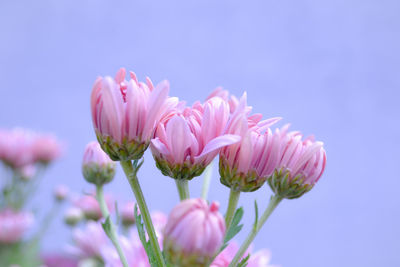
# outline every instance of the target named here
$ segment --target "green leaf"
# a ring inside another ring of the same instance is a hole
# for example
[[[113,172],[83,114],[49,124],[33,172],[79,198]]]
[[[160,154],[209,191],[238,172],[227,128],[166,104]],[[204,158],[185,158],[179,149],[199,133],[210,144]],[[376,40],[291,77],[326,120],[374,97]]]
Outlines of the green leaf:
[[[104,223],[102,223],[102,226],[105,233],[109,236],[111,235],[111,228],[112,226],[110,216],[106,216],[108,217],[106,218]]]
[[[136,204],[135,207],[134,214],[137,228],[139,237],[148,257],[150,265],[153,267],[157,267],[156,256],[155,258],[155,253],[150,243],[146,238],[146,234],[142,220],[142,216],[138,213],[138,208]]]
[[[243,267],[247,266],[249,258],[250,258],[250,254],[247,255],[247,256],[240,261],[237,267]]]
[[[232,222],[229,228],[226,233],[224,240],[223,246],[221,247],[220,251],[224,250],[228,245],[228,242],[242,230],[243,224],[239,224],[243,216],[244,212],[243,208],[241,207],[236,210],[232,220]]]

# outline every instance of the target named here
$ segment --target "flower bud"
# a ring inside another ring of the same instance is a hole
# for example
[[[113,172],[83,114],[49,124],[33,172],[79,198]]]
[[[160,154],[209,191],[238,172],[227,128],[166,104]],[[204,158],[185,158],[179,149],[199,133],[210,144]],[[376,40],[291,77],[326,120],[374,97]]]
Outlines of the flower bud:
[[[95,142],[90,142],[86,147],[83,158],[82,169],[83,175],[86,180],[90,183],[97,185],[102,185],[108,183],[112,180],[115,175],[116,169],[116,163],[110,159],[108,155],[101,149],[99,143]]]
[[[67,197],[69,192],[69,188],[67,186],[63,185],[58,185],[54,190],[54,197],[56,200],[56,201],[60,202],[64,201]]]
[[[67,210],[64,215],[64,221],[67,225],[74,226],[80,222],[84,217],[84,215],[81,209],[74,207],[72,207]]]
[[[75,207],[80,208],[82,211],[86,220],[92,220],[96,221],[99,220],[103,217],[101,209],[99,204],[95,196],[96,195],[85,195],[75,200],[74,199],[74,203]],[[105,195],[105,199],[108,209],[112,212],[114,208],[113,201],[112,197],[109,195]]]
[[[223,241],[225,233],[225,223],[223,217],[218,211],[220,205],[215,202],[209,206],[205,200],[201,199],[189,199],[179,203],[170,213],[164,232],[164,242],[163,240],[164,250],[168,262],[174,266],[187,266],[200,267],[207,266],[218,251]]]
[[[274,192],[276,194],[283,198],[292,199],[300,197],[305,193],[311,190],[312,188],[322,175],[324,171],[326,163],[326,153],[323,147],[323,143],[314,141],[313,136],[302,141],[302,135],[298,132],[283,132],[281,140],[282,143],[280,159],[273,174],[268,180],[269,185]]]

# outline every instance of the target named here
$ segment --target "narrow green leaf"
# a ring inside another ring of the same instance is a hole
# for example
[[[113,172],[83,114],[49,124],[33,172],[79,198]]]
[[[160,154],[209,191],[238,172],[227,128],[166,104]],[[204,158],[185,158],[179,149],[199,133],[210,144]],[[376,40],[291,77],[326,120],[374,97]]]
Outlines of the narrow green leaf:
[[[104,223],[102,223],[102,226],[105,233],[109,236],[111,235],[111,221],[110,216],[106,216],[108,217],[106,218]]]
[[[250,254],[247,255],[247,256],[240,261],[237,267],[243,267],[247,266],[249,258],[250,258]]]
[[[235,235],[239,233],[243,226],[243,224],[239,225],[240,222],[243,216],[244,212],[242,207],[240,207],[240,208],[236,210],[230,226],[228,230],[227,231],[224,241],[224,244],[229,242]]]

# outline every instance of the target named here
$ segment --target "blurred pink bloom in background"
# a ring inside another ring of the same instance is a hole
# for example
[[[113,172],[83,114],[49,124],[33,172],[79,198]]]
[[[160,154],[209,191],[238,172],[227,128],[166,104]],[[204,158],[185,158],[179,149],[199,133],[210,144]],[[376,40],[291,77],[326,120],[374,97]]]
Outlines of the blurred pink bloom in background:
[[[46,134],[40,134],[26,129],[18,128],[7,130],[4,129],[0,130],[0,160],[1,160],[8,165],[14,168],[22,168],[39,162],[46,164],[58,158],[61,154],[61,145],[54,136]]]
[[[246,253],[246,257],[250,252],[250,257],[248,261],[247,267],[278,267],[275,265],[270,265],[271,254],[268,250],[264,249],[258,251],[253,254],[250,248]],[[218,255],[210,266],[211,267],[228,267],[235,255],[239,248],[236,242],[233,241]]]
[[[88,221],[83,229],[78,228],[74,229],[73,233],[73,237],[74,245],[70,245],[66,248],[68,253],[73,256],[80,258],[101,257],[101,253],[104,248],[109,244],[109,240],[104,231],[100,222]]]
[[[96,199],[94,194],[92,195],[84,195],[78,198],[73,200],[74,205],[78,208],[81,209],[87,219],[96,220],[98,220],[102,218],[102,213],[99,205],[97,199]],[[105,199],[107,206],[111,213],[114,209],[114,201],[111,195],[105,195]]]
[[[19,211],[14,211],[10,209],[6,209],[1,211],[0,212],[0,243],[7,244],[14,243],[20,241],[25,233],[30,229],[34,222],[34,218],[32,214],[27,212]]]

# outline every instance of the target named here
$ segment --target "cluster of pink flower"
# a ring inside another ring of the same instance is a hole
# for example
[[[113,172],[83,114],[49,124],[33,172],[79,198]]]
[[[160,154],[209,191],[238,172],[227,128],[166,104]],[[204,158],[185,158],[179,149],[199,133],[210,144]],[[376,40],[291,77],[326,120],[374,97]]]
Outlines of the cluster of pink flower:
[[[130,80],[125,80],[126,70],[121,68],[114,79],[110,77],[99,77],[94,85],[91,97],[91,107],[93,124],[99,144],[112,160],[119,161],[132,188],[147,231],[148,242],[145,237],[141,238],[146,254],[155,267],[170,264],[178,266],[228,266],[221,263],[228,257],[229,266],[250,264],[255,258],[243,258],[256,235],[271,213],[282,199],[295,199],[310,191],[325,170],[326,155],[322,142],[315,141],[313,137],[305,138],[297,131],[289,131],[288,125],[274,131],[269,128],[281,118],[263,119],[261,114],[251,114],[252,108],[247,105],[246,93],[239,99],[218,87],[204,102],[196,102],[191,107],[174,97],[168,97],[169,83],[164,81],[155,86],[148,77],[145,82],[139,82],[135,74],[130,71]],[[159,238],[150,217],[137,175],[144,152],[150,146],[157,167],[164,175],[175,179],[181,201],[170,214],[163,235],[163,243]],[[232,232],[236,232],[242,211],[237,208],[240,192],[252,192],[262,187],[267,182],[273,192],[269,206],[255,224],[248,237],[231,259],[226,255],[231,255],[232,245],[221,253],[221,248],[228,245]],[[188,182],[201,174],[217,155],[219,155],[219,170],[221,183],[230,188],[229,204],[224,218],[218,211],[218,204],[213,203],[209,206],[204,199],[190,199]],[[104,166],[110,168],[112,163],[106,164],[84,166],[84,175],[87,181],[96,185],[99,203],[106,218],[105,232],[112,242],[123,266],[129,266],[124,252],[116,235],[116,227],[109,218],[106,205],[102,205],[102,186],[112,180],[113,173]],[[138,226],[139,237],[142,230]]]
[[[46,134],[41,134],[25,129],[17,128],[12,130],[0,129],[0,159],[3,163],[19,173],[24,178],[28,179],[34,176],[37,168],[37,164],[45,165],[58,158],[61,154],[61,147],[59,141],[54,136]]]
[[[0,160],[3,164],[4,170],[0,182],[0,266],[8,266],[12,264],[26,265],[24,261],[29,262],[33,265],[39,262],[38,256],[33,253],[22,253],[22,251],[29,249],[32,251],[38,250],[39,238],[47,226],[42,222],[42,228],[35,233],[32,230],[34,221],[39,221],[34,217],[32,212],[33,206],[31,202],[28,208],[26,204],[30,199],[37,188],[40,177],[38,178],[39,170],[44,170],[51,162],[59,157],[61,153],[61,145],[53,135],[39,134],[26,129],[17,129],[9,130],[0,129]],[[55,196],[55,200],[58,204],[62,199],[64,189],[61,187]],[[27,239],[27,231],[33,234]],[[30,259],[25,258],[23,255],[29,255]],[[34,216],[39,214],[37,211]]]

